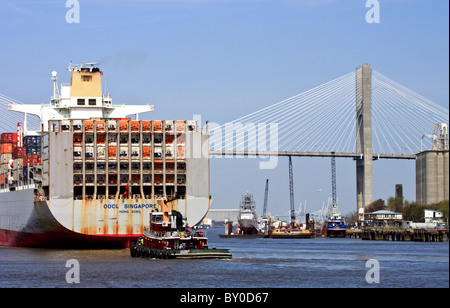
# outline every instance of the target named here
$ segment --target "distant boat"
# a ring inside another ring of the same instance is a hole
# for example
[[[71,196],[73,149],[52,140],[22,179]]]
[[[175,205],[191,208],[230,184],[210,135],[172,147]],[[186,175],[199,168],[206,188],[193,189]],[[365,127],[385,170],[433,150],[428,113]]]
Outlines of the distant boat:
[[[330,216],[327,221],[327,236],[330,237],[345,237],[347,226],[344,219],[339,215],[335,216]]]
[[[253,199],[253,195],[247,192],[247,193],[243,195],[240,204],[240,211],[238,219],[238,226],[240,233],[248,235],[253,234],[258,234],[258,225],[257,216],[255,210],[255,202]]]

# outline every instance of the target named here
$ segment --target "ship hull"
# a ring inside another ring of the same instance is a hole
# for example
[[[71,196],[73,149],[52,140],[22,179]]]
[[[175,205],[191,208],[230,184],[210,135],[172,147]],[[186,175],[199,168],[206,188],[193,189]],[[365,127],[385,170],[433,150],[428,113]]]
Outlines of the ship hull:
[[[256,234],[258,233],[257,226],[256,228],[257,223],[256,220],[252,219],[239,219],[238,221],[239,227],[242,233],[245,234]]]
[[[144,217],[146,220],[149,214],[162,200],[136,199],[77,200],[69,199],[40,200],[34,196],[34,187],[15,191],[3,191],[0,195],[0,246],[37,247],[60,248],[129,248],[129,242],[135,240],[144,233]],[[176,200],[170,203],[172,209],[177,209],[179,205],[184,209],[188,200]],[[210,200],[201,200],[202,207],[209,208]],[[189,203],[195,204],[194,200]]]
[[[43,201],[35,200],[33,188],[15,191],[3,192],[0,196],[0,246],[29,247],[68,248],[127,248],[129,241],[137,238],[140,234],[91,235],[73,231],[64,226],[55,218],[48,205],[49,201]]]

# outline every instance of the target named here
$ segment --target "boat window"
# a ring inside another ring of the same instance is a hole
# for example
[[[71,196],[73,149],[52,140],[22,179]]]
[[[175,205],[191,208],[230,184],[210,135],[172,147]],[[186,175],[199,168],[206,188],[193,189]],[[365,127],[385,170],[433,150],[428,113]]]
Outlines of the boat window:
[[[77,101],[77,105],[85,105],[85,99],[79,98]]]
[[[92,76],[90,75],[82,75],[81,78],[83,82],[91,82],[92,80]]]
[[[152,215],[152,222],[161,222],[162,220],[162,215]]]

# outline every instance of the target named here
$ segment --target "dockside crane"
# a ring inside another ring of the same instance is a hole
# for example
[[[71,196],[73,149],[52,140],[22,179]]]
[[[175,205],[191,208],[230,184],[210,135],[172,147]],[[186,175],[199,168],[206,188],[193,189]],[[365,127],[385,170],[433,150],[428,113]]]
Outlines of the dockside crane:
[[[290,210],[291,222],[291,226],[295,226],[296,224],[296,218],[294,206],[294,197],[293,178],[293,174],[292,159],[290,155],[289,158],[289,179],[290,199]]]
[[[268,195],[268,191],[269,179],[266,179],[265,193],[264,198],[263,216],[263,218],[267,218],[267,211]]]

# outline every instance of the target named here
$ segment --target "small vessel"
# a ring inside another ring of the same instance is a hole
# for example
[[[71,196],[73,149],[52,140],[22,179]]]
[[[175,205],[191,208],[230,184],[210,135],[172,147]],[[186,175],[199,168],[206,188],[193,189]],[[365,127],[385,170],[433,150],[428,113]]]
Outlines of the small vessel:
[[[303,228],[296,223],[290,224],[289,224],[285,222],[280,222],[274,229],[270,231],[267,237],[270,238],[311,238],[315,235],[309,229],[305,228]]]
[[[345,237],[347,227],[344,218],[339,215],[334,215],[336,216],[330,216],[327,221],[327,236],[330,237]]]
[[[137,242],[130,242],[130,253],[132,257],[147,257],[165,259],[231,259],[232,255],[228,249],[223,249],[209,248],[207,238],[202,230],[194,230],[184,226],[185,221],[181,213],[175,210],[169,211],[163,208],[161,212],[150,212],[150,228],[145,230],[143,236],[137,239]]]
[[[238,227],[240,231],[239,233],[247,235],[256,234],[258,233],[258,221],[257,216],[255,210],[255,202],[253,199],[253,195],[248,192],[243,195],[240,204],[240,211],[238,219]]]

